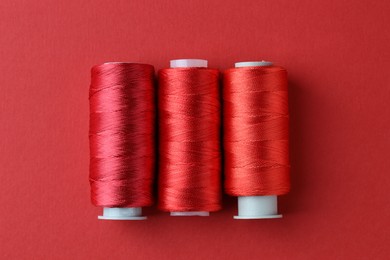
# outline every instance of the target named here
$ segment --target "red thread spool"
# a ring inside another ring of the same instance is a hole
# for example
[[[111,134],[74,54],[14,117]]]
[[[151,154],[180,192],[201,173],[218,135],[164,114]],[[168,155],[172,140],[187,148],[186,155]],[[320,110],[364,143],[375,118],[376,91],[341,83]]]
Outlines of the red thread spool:
[[[105,63],[93,67],[91,71],[90,100],[90,178],[92,203],[96,206],[104,207],[103,216],[99,216],[100,219],[145,219],[142,215],[142,207],[152,205],[152,187],[155,157],[154,140],[154,123],[155,117],[154,94],[154,69],[152,65],[132,63]]]
[[[269,62],[244,62],[236,64],[236,68],[225,71],[224,78],[223,98],[224,102],[224,140],[225,162],[225,189],[228,194],[239,197],[238,202],[239,215],[234,218],[242,219],[273,218],[281,217],[277,212],[277,195],[286,194],[290,190],[289,171],[289,126],[287,70],[273,65]]]
[[[221,170],[220,133],[220,107],[218,81],[219,77],[218,70],[207,68],[207,61],[201,60],[176,60],[171,62],[171,68],[160,70],[158,74],[159,78],[158,96],[159,126],[160,131],[159,138],[159,208],[165,211],[170,211],[172,216],[186,216],[193,215],[208,216],[209,212],[216,211],[221,208],[221,191],[220,174]]]

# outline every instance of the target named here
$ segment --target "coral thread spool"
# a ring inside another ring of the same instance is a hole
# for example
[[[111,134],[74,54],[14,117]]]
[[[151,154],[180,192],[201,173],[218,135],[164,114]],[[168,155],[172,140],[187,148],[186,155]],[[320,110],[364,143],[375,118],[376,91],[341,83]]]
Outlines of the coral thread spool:
[[[208,67],[207,60],[195,59],[179,59],[177,60],[171,60],[170,63],[170,68],[190,68],[192,67],[197,68],[195,67],[202,68],[206,68]],[[175,211],[170,213],[171,216],[209,216],[209,212],[205,211],[181,211],[183,212],[177,211]]]
[[[103,207],[103,215],[97,218],[108,220],[143,220],[147,218],[142,215],[142,207],[152,205],[152,184],[154,169],[154,120],[155,116],[154,95],[154,69],[152,65],[124,62],[109,62],[93,67],[90,92],[90,136],[91,158],[90,170],[91,198],[94,205]]]
[[[278,214],[277,203],[277,194],[271,194],[253,195],[238,195],[238,215],[233,217],[236,219],[257,219],[280,218],[283,216]],[[255,62],[240,62],[234,64],[237,72],[237,68],[273,66],[272,62],[262,61],[257,61]],[[281,188],[283,195],[289,188],[289,178],[284,169],[282,181],[285,186]],[[282,83],[278,82],[283,90],[284,96],[287,100],[287,81],[282,81]],[[277,122],[285,125],[289,118],[283,115],[281,121]],[[282,157],[284,162],[288,157],[288,149],[283,149],[284,154]],[[251,112],[251,108],[249,104],[241,103],[240,106],[247,106],[247,110]],[[260,136],[263,134],[260,126],[256,135]],[[225,103],[225,109],[231,109],[230,104]],[[288,145],[288,136],[286,141],[282,147],[284,148]],[[226,156],[225,160],[233,159],[236,154],[232,157]],[[232,192],[230,189],[230,193],[238,193],[236,192]],[[269,99],[265,102],[271,102]],[[241,133],[236,133],[234,134],[238,135]],[[223,92],[227,91],[225,88]],[[231,92],[231,89],[227,90]],[[251,103],[253,107],[255,105]],[[227,176],[229,179],[231,176]],[[236,194],[231,194],[236,196]]]
[[[159,191],[160,209],[170,212],[170,216],[209,216],[210,211],[220,210],[220,161],[219,138],[220,116],[220,104],[218,98],[218,70],[207,69],[207,61],[196,59],[170,60],[170,69],[161,70],[159,74],[160,81],[159,90],[160,132],[160,180]],[[200,121],[211,127],[212,137],[207,142],[195,140],[195,146],[189,140],[187,134],[196,132],[196,129],[202,129]],[[204,104],[214,100],[206,106],[213,106],[212,110],[214,113],[210,119],[209,114],[205,115],[206,120],[199,119],[199,115],[203,114]],[[196,89],[199,76],[203,80],[207,77],[210,82],[205,82],[206,87],[202,85],[203,90],[197,90],[203,94],[206,88],[208,94],[200,96]],[[205,160],[206,156],[205,149],[212,149],[214,153],[212,158]],[[178,110],[167,112],[171,107],[169,100],[173,102],[180,101],[175,105]],[[201,162],[189,159],[191,156],[202,157]],[[186,181],[172,185],[177,178]],[[209,198],[205,198],[206,191],[211,191]],[[184,119],[177,121],[176,113]],[[185,164],[178,170],[179,164]],[[185,139],[184,145],[179,144]],[[174,77],[180,75],[180,80]],[[194,121],[188,118],[194,116]],[[196,167],[200,171],[193,171]],[[183,81],[184,74],[187,78]],[[177,129],[179,124],[182,129]],[[201,187],[199,183],[206,186]],[[176,117],[175,121],[171,117]],[[164,131],[169,128],[169,132]],[[187,164],[191,160],[191,165]],[[192,153],[196,150],[197,154]],[[209,85],[213,87],[208,89]],[[190,180],[194,180],[193,184]]]

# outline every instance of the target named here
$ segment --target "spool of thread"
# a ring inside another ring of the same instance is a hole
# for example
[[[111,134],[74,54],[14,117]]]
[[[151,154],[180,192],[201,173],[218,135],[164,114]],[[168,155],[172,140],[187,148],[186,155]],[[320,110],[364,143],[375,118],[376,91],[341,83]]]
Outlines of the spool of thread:
[[[154,90],[154,67],[146,64],[115,62],[110,62],[92,67],[91,73],[91,81],[89,98],[90,102],[90,171],[91,201],[96,206],[103,207],[103,215],[98,217],[99,219],[116,220],[138,220],[147,219],[142,214],[142,207],[150,206],[153,202],[152,195],[152,187],[155,159],[154,137],[155,119]]]
[[[207,69],[207,60],[188,59],[170,61],[171,68],[159,70],[158,76],[159,80],[158,95],[159,127],[160,131],[159,136],[159,208],[165,211],[171,212],[171,216],[209,216],[209,212],[216,211],[221,208],[221,172],[220,131],[220,107],[218,82],[219,78],[219,70]]]
[[[287,193],[290,189],[289,172],[289,134],[288,123],[289,119],[288,108],[288,94],[287,73],[285,69],[275,66],[271,62],[262,61],[258,62],[240,62],[235,64],[235,68],[225,71],[224,76],[223,98],[224,102],[224,141],[225,163],[225,189],[228,194],[238,197],[238,215],[235,219],[251,219],[278,218],[282,217],[277,211],[277,196]]]

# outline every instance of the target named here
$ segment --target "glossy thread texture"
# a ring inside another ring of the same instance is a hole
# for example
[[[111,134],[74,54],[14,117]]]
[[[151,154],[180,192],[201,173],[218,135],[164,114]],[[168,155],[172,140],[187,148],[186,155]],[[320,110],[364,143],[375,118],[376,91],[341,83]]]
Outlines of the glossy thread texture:
[[[154,94],[154,69],[151,65],[131,63],[106,63],[92,68],[92,75],[89,98],[90,102],[90,178],[92,203],[97,206],[108,207],[140,207],[152,205],[152,185],[155,160],[154,151],[154,121],[155,117]]]
[[[228,194],[235,196],[276,195],[286,194],[290,190],[289,169],[289,126],[287,73],[285,69],[275,66],[251,67],[228,69],[224,74],[223,96],[224,132],[225,189]]]
[[[166,211],[215,211],[221,209],[221,177],[220,124],[220,106],[218,82],[219,75],[218,70],[202,68],[175,68],[159,70],[158,110],[159,114],[159,208]]]

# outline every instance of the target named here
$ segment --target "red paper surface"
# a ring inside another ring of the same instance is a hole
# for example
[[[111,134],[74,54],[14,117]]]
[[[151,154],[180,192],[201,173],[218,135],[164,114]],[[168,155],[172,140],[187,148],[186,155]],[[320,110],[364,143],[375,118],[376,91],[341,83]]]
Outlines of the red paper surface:
[[[390,51],[390,2],[385,0],[309,1],[233,1],[36,1],[4,0],[0,2],[0,171],[0,259],[297,259],[384,259],[389,257],[390,149]],[[153,208],[146,210],[149,220],[138,222],[97,221],[96,217],[102,210],[90,205],[88,175],[89,152],[88,143],[88,92],[91,66],[106,61],[136,61],[153,64],[157,69],[169,66],[169,60],[176,58],[208,58],[210,66],[222,69],[230,67],[237,61],[267,59],[287,68],[290,81],[292,187],[292,192],[280,199],[280,210],[285,216],[280,220],[239,221],[231,219],[236,211],[235,199],[225,197],[223,210],[207,218],[174,218]]]

